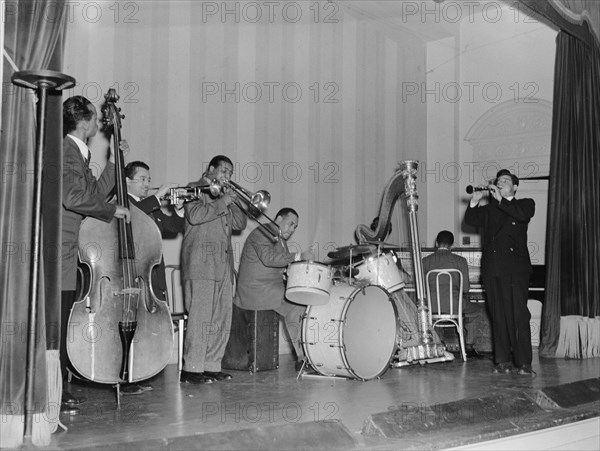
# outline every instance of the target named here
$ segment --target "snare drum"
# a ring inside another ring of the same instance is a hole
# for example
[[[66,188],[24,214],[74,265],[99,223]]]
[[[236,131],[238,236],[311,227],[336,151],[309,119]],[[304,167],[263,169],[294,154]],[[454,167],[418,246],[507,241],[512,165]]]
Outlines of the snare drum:
[[[358,271],[357,279],[364,279],[372,284],[382,286],[391,293],[403,288],[405,285],[402,274],[396,264],[395,257],[391,252],[374,257],[368,258],[357,266]]]
[[[285,295],[288,300],[295,303],[305,305],[319,305],[326,304],[329,300],[330,291],[332,283],[332,272],[330,268],[324,264],[306,261],[298,261],[290,264],[287,269],[287,285]]]
[[[346,284],[337,284],[332,287],[329,302],[325,305],[307,307],[302,323],[302,335],[303,347],[309,363],[320,375],[331,376],[338,376],[363,380],[368,380],[379,376],[387,370],[396,348],[396,308],[386,290],[374,285],[359,288]]]

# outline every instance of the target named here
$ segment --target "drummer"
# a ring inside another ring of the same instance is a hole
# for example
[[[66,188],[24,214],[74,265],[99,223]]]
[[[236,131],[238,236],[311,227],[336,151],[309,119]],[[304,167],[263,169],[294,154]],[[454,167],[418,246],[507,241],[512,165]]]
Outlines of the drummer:
[[[244,245],[240,262],[236,294],[233,303],[244,310],[272,310],[278,313],[284,322],[287,334],[296,354],[296,370],[300,370],[305,359],[300,340],[301,336],[301,318],[304,313],[306,306],[289,302],[285,298],[285,285],[283,277],[284,271],[289,263],[300,260],[312,260],[314,256],[312,251],[293,253],[288,250],[287,242],[294,233],[298,225],[299,219],[298,213],[293,208],[283,208],[277,213],[274,223],[262,224],[250,233]],[[274,240],[273,236],[279,237]]]

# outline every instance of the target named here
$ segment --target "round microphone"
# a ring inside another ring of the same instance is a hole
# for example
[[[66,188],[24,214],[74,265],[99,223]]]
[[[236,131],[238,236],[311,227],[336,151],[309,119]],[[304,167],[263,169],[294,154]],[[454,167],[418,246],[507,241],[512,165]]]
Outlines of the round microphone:
[[[487,186],[476,186],[468,185],[466,188],[466,190],[467,194],[471,194],[476,191],[489,191],[490,188]]]

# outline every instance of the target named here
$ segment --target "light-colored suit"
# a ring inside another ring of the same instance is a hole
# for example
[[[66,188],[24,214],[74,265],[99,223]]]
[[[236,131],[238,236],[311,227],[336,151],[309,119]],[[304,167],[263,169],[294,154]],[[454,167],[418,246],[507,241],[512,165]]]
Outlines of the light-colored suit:
[[[185,205],[185,213],[186,223],[181,253],[182,275],[182,280],[208,280],[219,281],[223,280],[225,273],[232,278],[233,274],[233,257],[231,243],[232,230],[241,231],[247,226],[247,215],[235,204],[227,205],[221,197],[213,199],[208,193],[202,193],[200,199]],[[202,180],[198,183],[211,183],[207,180]]]
[[[231,326],[233,287],[233,253],[231,245],[232,230],[241,231],[247,226],[247,215],[235,204],[227,205],[223,198],[214,198],[204,192],[198,200],[185,204],[185,214],[186,222],[181,254],[182,276],[184,291],[185,306],[188,313],[188,321],[184,344],[184,371],[200,373],[206,371],[217,372],[221,371],[221,363],[227,343]],[[199,183],[210,183],[207,179]]]
[[[272,235],[263,228],[266,227],[274,231],[274,226],[270,225],[258,226],[248,237],[244,245],[240,262],[236,293],[234,303],[242,309],[255,310],[267,310],[274,309],[280,306],[284,298],[285,286],[283,275],[285,268],[294,261],[295,255],[289,251],[284,241],[279,239],[273,243]]]
[[[285,299],[285,286],[283,275],[285,268],[295,259],[295,255],[289,251],[286,243],[281,238],[274,242],[271,235],[276,230],[273,225],[268,224],[256,228],[248,237],[243,248],[234,302],[238,307],[248,310],[274,310],[283,318],[288,334],[298,359],[302,359],[304,354],[300,343],[301,329],[301,315],[305,313],[306,306],[291,303]],[[272,233],[268,232],[265,228],[269,229]]]

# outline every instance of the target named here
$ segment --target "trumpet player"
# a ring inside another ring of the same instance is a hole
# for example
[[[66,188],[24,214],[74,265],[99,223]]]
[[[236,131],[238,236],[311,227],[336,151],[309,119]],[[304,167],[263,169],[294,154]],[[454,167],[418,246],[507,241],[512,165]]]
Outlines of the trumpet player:
[[[138,208],[151,217],[158,227],[163,238],[174,238],[178,233],[183,232],[185,220],[183,216],[183,200],[179,205],[175,205],[175,213],[169,210],[162,199],[171,188],[175,187],[174,183],[162,185],[154,195],[148,195],[151,179],[149,166],[141,161],[135,161],[128,164],[124,170],[130,203]],[[157,298],[164,301],[167,288],[164,260],[161,256],[161,263],[152,269],[152,288]],[[122,394],[138,394],[152,389],[151,385],[139,384],[125,384],[121,389]]]
[[[196,200],[184,204],[186,222],[181,254],[182,278],[185,306],[188,315],[187,330],[185,336],[183,357],[184,363],[180,378],[182,383],[202,384],[231,379],[231,375],[222,372],[221,363],[228,341],[232,315],[233,281],[234,273],[231,240],[232,231],[241,231],[247,226],[247,216],[237,203],[237,193],[232,190],[219,193],[207,192],[203,190]],[[212,158],[205,173],[195,185],[210,186],[214,181],[223,186],[227,185],[233,173],[233,163],[227,156],[219,155]]]
[[[167,195],[172,189],[178,186],[172,183],[168,183],[161,186],[158,189],[153,195],[149,196],[149,191],[156,188],[150,188],[152,179],[150,175],[149,166],[145,163],[141,161],[135,161],[128,164],[124,169],[126,178],[128,194],[136,206],[148,214],[156,211],[160,209],[166,216],[171,216],[172,212],[167,208],[169,203],[165,199]],[[183,218],[183,201],[181,198],[174,206],[176,211],[181,218]],[[179,189],[178,192],[184,194],[185,189]],[[141,202],[144,208],[140,207]]]

